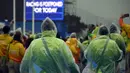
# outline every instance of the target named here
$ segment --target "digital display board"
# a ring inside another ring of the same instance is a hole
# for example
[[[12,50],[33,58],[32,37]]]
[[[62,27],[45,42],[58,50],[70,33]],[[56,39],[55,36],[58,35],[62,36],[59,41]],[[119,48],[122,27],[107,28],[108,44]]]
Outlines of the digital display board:
[[[43,20],[47,17],[51,18],[53,20],[63,20],[64,16],[64,0],[26,0],[26,20],[32,20],[32,12],[33,14],[32,10],[33,10],[35,14],[35,20]],[[34,6],[34,10],[33,9]]]

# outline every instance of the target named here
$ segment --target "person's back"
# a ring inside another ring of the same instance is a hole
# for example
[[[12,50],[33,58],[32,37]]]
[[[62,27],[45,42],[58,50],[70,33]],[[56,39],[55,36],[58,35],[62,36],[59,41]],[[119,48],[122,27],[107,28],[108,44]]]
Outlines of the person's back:
[[[124,39],[121,35],[120,33],[119,35],[119,31],[117,27],[113,24],[110,26],[110,36],[109,34],[110,39],[114,40],[122,51],[123,51],[124,56],[125,56],[126,48]]]
[[[7,60],[8,49],[9,45],[11,42],[13,38],[9,35],[10,27],[8,26],[4,26],[2,30],[4,34],[1,34],[0,37],[0,71],[1,69],[3,73],[7,73],[8,71],[6,64]]]
[[[33,40],[26,52],[21,64],[20,72],[23,73],[30,73],[28,72],[35,73],[79,73],[79,69],[77,65],[75,64],[74,59],[71,52],[65,43],[65,42],[57,38],[56,37],[57,30],[53,22],[48,18],[43,21],[42,30],[43,28],[42,32],[43,30],[42,36],[43,34],[42,38],[37,39]]]
[[[24,55],[25,51],[25,50],[22,40],[22,34],[20,32],[16,32],[14,35],[13,40],[10,45],[9,50],[9,59],[13,60],[15,62],[20,63]]]
[[[2,30],[3,30],[4,34],[1,34],[0,37],[0,44],[1,42],[0,47],[0,57],[3,56],[7,55],[5,53],[7,52],[7,48],[9,44],[13,39],[9,34],[10,28],[9,26],[4,26]]]
[[[85,57],[87,58],[89,67],[93,69],[97,70],[97,66],[99,68],[98,71],[98,72],[105,73],[115,73],[116,69],[115,70],[116,66],[116,61],[120,60],[121,56],[121,52],[122,52],[117,45],[116,42],[108,38],[110,37],[106,36],[108,33],[109,32],[103,32],[103,34],[94,40],[92,41],[91,42],[85,51]],[[105,47],[106,45],[106,49],[104,50]],[[86,72],[85,71],[82,72],[84,73]],[[103,49],[104,51],[104,52],[103,54]],[[90,72],[87,72],[85,73],[88,73]],[[101,28],[100,29],[101,31]]]
[[[50,52],[53,57],[53,59],[48,55],[46,50],[45,47],[43,48],[42,49],[43,45],[42,38],[37,39],[33,41],[31,45],[34,45],[34,48],[32,48],[32,52],[35,52],[33,53],[34,57],[33,56],[34,61],[33,62],[35,63],[47,73],[58,73],[62,72],[67,73],[66,70],[65,63],[64,65],[63,57],[65,57],[66,59],[66,61],[64,62],[68,63],[67,60],[68,59],[72,60],[73,59],[70,55],[70,58],[66,58],[68,56],[65,54],[69,53],[67,54],[71,53],[70,54],[72,53],[69,51],[68,52],[64,50],[67,48],[62,48],[67,46],[65,45],[64,41],[61,40],[56,38],[48,37],[44,37],[45,40],[46,38],[46,42],[48,46]],[[60,55],[63,54],[64,54],[64,56]],[[41,50],[36,50],[39,49]],[[55,61],[52,60],[54,59]],[[36,44],[37,43],[39,44]]]
[[[125,23],[123,20],[125,18],[129,17],[129,14],[125,14],[121,15],[121,17],[119,19],[119,23],[122,30],[122,33],[121,33],[123,36],[125,40],[126,44],[126,54],[127,52],[126,57],[126,63],[127,67],[126,65],[126,71],[127,69],[129,73],[130,71],[130,25]],[[124,36],[124,34],[125,34],[125,35]]]
[[[73,56],[75,59],[75,61],[77,64],[81,62],[79,62],[80,60],[80,48],[78,46],[78,41],[76,37],[76,33],[72,33],[70,36],[70,37],[66,42],[66,43],[71,51],[73,55]]]
[[[116,42],[119,47],[123,52],[125,55],[125,49],[126,51],[124,39],[123,38],[120,34],[116,33],[111,33],[110,36],[110,38]]]
[[[4,34],[1,34],[0,37],[0,44],[1,42],[0,47],[0,56],[5,56],[5,52],[8,52],[6,51],[9,44],[12,40],[13,38],[9,35],[10,27],[8,26],[4,26],[2,30],[3,30]]]
[[[9,55],[10,59],[11,59],[19,63],[20,63],[24,55],[25,49],[23,45],[23,44],[18,41],[14,40],[10,45],[9,51]]]
[[[5,52],[7,52],[3,50],[6,50],[7,47],[12,40],[12,37],[8,34],[1,34],[0,37],[0,44],[1,42],[0,47],[0,56],[5,56]]]
[[[125,23],[123,20],[124,18],[129,17],[129,14],[126,14],[122,15],[119,19],[119,23],[122,30],[126,33],[126,37],[128,38],[126,44],[127,44],[127,48],[126,52],[128,52],[129,54],[130,50],[130,25]]]
[[[101,65],[102,64],[100,68],[101,69],[103,73],[114,73],[115,70],[114,65],[115,67],[115,62],[118,61],[118,60],[120,57],[121,56],[120,51],[117,45],[114,41],[110,40],[109,40],[106,51],[104,52],[104,56],[103,57],[105,58],[101,59],[103,58],[100,58],[102,52],[104,48],[103,48],[106,42],[107,38],[108,37],[102,36],[104,37],[101,37],[98,39],[91,42],[91,44],[92,44],[94,45],[89,45],[87,52],[87,58],[90,59],[90,57],[93,61],[94,62],[98,63],[97,64],[98,66],[101,61],[102,61]],[[99,44],[103,43],[102,44],[102,45]]]
[[[9,73],[20,73],[19,68],[20,68],[20,64],[25,52],[25,49],[23,45],[22,38],[21,40],[22,34],[21,33],[16,31],[15,36],[14,34],[13,40],[10,45],[8,51],[9,49],[8,54],[9,61],[8,59],[8,65]]]

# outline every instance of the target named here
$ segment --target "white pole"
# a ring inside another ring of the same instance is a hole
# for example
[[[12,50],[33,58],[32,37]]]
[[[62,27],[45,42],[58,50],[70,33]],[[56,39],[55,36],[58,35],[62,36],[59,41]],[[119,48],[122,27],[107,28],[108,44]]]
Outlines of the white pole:
[[[15,31],[16,27],[16,0],[13,0],[13,20],[14,22],[13,27],[13,31]]]
[[[36,33],[33,31],[35,31],[34,27],[35,23],[35,15],[34,11],[34,7],[33,5],[32,12],[32,34]],[[32,1],[35,2],[35,0]]]
[[[25,35],[26,34],[25,30],[26,32],[26,0],[24,0],[23,5],[24,6],[23,9],[23,34]]]

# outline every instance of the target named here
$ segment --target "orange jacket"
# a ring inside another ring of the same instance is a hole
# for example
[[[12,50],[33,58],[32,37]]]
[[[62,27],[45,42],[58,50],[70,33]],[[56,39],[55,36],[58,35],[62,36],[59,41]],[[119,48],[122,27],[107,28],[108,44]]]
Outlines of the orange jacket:
[[[22,44],[19,42],[14,40],[10,45],[9,52],[9,59],[13,60],[20,63],[23,57],[25,52],[25,48],[24,48],[23,44]]]
[[[121,34],[122,34],[124,38],[126,34],[127,38],[128,38],[126,44],[127,42],[127,47],[126,52],[130,52],[130,25],[129,24],[125,24],[122,17],[121,19],[120,17],[119,22],[119,23],[123,31]]]
[[[125,24],[122,17],[121,19],[120,17],[119,22],[119,23],[121,27],[126,33],[128,38],[130,38],[130,25],[129,24]]]
[[[0,37],[0,57],[3,56],[5,56],[7,52],[7,48],[9,44],[13,39],[10,35],[6,34],[1,34]]]
[[[74,58],[75,58],[75,62],[78,63],[79,63],[80,55],[80,48],[78,48],[78,40],[75,38],[69,38],[66,42],[66,43],[69,47],[72,53]]]

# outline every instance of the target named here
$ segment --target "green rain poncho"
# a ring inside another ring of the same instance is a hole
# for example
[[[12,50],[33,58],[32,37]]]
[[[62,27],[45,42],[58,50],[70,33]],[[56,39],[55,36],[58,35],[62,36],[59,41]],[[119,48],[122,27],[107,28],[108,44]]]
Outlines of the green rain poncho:
[[[120,33],[119,30],[116,25],[112,24],[110,27],[110,36],[109,34],[110,39],[114,40],[122,51],[123,51],[123,52],[125,56],[125,52],[126,48],[124,38],[118,33]]]
[[[51,19],[47,18],[43,21],[43,22],[41,27],[43,32],[42,35],[43,35],[42,38],[37,39],[33,41],[32,42],[28,49],[27,50],[21,64],[20,69],[20,73],[80,73],[79,70],[78,66],[76,65],[73,57],[71,52],[65,43],[65,42],[57,38],[56,37],[57,30],[55,25],[53,21]],[[44,45],[42,40],[43,36],[48,46],[48,48],[52,57],[50,57],[50,56],[45,48],[45,45]],[[52,58],[53,56],[53,60]],[[62,54],[64,55],[61,55]]]
[[[123,38],[120,34],[116,33],[111,33],[110,36],[110,38],[116,42],[119,47],[123,52],[125,55],[126,45],[125,47],[125,42]]]
[[[83,73],[94,73],[90,71],[90,72],[87,71],[87,67],[88,68],[92,70],[96,70],[97,66],[101,66],[98,68],[100,68],[98,72],[99,73],[115,73],[115,69],[116,61],[120,60],[122,57],[122,52],[117,45],[115,41],[111,40],[110,39],[107,45],[106,49],[104,53],[103,58],[100,58],[100,56],[104,48],[104,46],[108,37],[104,35],[102,36],[100,36],[96,39],[92,41],[91,42],[88,46],[86,50],[85,51],[85,57],[87,58],[88,62],[88,64],[84,70]],[[100,64],[102,65],[99,65]]]

